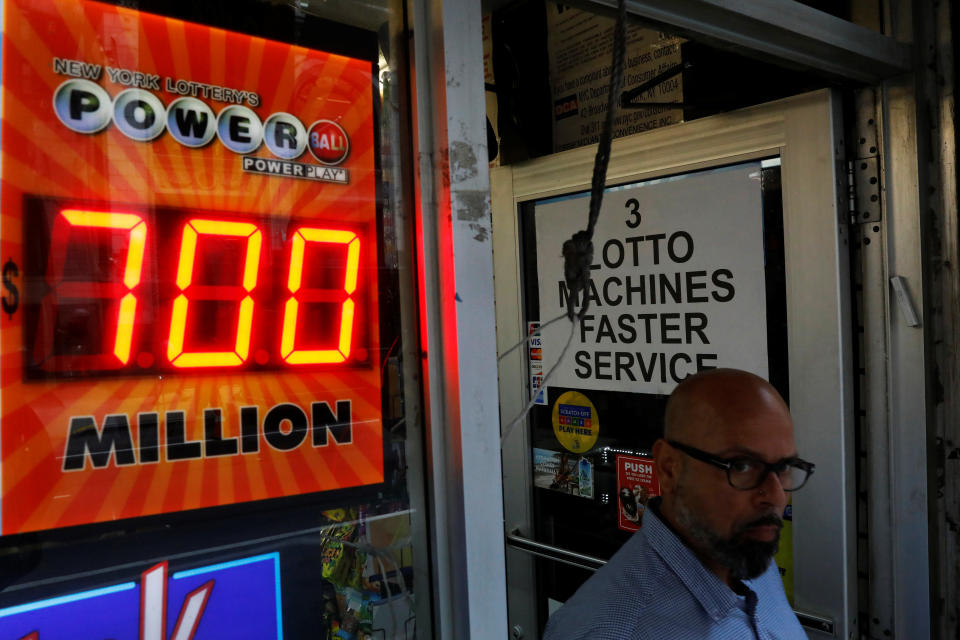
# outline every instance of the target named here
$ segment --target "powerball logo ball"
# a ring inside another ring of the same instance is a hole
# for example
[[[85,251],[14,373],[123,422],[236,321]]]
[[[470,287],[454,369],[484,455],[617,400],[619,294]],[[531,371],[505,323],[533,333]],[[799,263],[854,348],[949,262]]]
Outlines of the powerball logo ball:
[[[125,89],[113,98],[98,84],[86,79],[72,78],[61,83],[53,93],[53,107],[57,118],[68,128],[78,133],[95,134],[107,128],[111,123],[129,139],[144,142],[155,140],[166,131],[179,143],[189,148],[202,148],[216,138],[229,150],[241,155],[252,154],[264,144],[277,158],[293,160],[303,155],[307,148],[321,164],[338,166],[349,155],[349,138],[343,127],[331,120],[318,120],[307,130],[296,116],[283,112],[272,113],[264,122],[251,108],[237,104],[229,104],[215,114],[212,108],[203,101],[187,96],[176,99],[168,105],[151,92],[137,88]]]
[[[309,148],[312,155],[320,162],[327,165],[337,165],[344,161],[349,153],[349,139],[343,128],[338,124],[329,120],[318,120],[311,125],[308,131]]]

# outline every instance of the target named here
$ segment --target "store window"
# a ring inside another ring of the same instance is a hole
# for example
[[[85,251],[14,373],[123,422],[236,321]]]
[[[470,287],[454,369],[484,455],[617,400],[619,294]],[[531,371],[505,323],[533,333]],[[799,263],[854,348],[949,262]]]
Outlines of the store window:
[[[78,637],[159,639],[400,638],[430,637],[422,484],[420,432],[406,418],[416,400],[403,386],[414,375],[416,331],[406,290],[410,270],[398,248],[410,242],[403,216],[408,175],[402,14],[399,4],[254,1],[200,3],[9,0],[4,3],[2,139],[3,312],[0,336],[0,638],[43,640]]]

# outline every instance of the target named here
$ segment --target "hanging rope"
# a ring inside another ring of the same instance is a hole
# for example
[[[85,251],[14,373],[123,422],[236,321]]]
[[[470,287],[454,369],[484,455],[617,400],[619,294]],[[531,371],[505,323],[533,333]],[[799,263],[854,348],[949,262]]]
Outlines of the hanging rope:
[[[579,231],[563,244],[564,276],[567,286],[571,293],[570,299],[576,301],[578,292],[583,292],[578,316],[582,319],[589,308],[590,265],[593,261],[593,247],[592,240],[596,223],[600,212],[610,155],[614,120],[620,94],[625,57],[626,27],[626,13],[625,0],[618,0],[618,13],[614,28],[613,58],[611,65],[607,108],[594,162],[588,217],[586,229]],[[574,314],[573,304],[568,309],[568,316],[572,321]]]
[[[590,268],[594,255],[592,239],[602,203],[613,135],[613,126],[621,89],[626,47],[626,11],[625,0],[618,0],[618,12],[614,27],[614,37],[607,107],[594,162],[587,222],[586,228],[573,234],[561,247],[564,260],[564,279],[570,294],[566,316],[571,322],[570,334],[559,358],[541,382],[541,388],[546,388],[550,379],[563,360],[572,342],[577,322],[581,320],[589,309],[589,290],[591,279]],[[503,431],[501,438],[501,447],[535,404],[537,392],[523,410]],[[532,336],[527,335],[520,343],[510,348],[499,357],[498,361],[516,349],[528,343]],[[563,317],[559,316],[541,325],[541,331]],[[575,302],[581,300],[579,311],[575,311]]]

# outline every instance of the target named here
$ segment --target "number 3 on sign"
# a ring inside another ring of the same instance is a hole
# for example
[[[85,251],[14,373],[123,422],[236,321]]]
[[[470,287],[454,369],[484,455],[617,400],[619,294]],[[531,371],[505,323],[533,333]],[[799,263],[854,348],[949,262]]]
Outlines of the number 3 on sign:
[[[629,218],[625,221],[627,226],[632,229],[634,229],[638,227],[641,221],[641,216],[639,212],[639,200],[632,198],[626,201],[625,206],[628,210]]]

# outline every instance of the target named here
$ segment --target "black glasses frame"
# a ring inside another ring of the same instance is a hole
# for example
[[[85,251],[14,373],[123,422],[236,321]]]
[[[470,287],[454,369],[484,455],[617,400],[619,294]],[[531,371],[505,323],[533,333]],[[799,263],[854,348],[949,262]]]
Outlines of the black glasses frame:
[[[774,463],[768,463],[756,458],[748,456],[737,456],[726,458],[720,458],[699,449],[671,440],[665,440],[669,445],[693,458],[726,471],[728,482],[732,488],[745,491],[755,489],[763,483],[771,471],[778,476],[789,467],[794,467],[806,472],[806,477],[798,486],[788,489],[784,487],[784,492],[791,492],[801,489],[806,483],[815,470],[815,464],[798,458],[785,459]],[[748,460],[765,468],[764,469],[755,485],[750,487],[740,487],[733,484],[730,475],[734,462]]]

